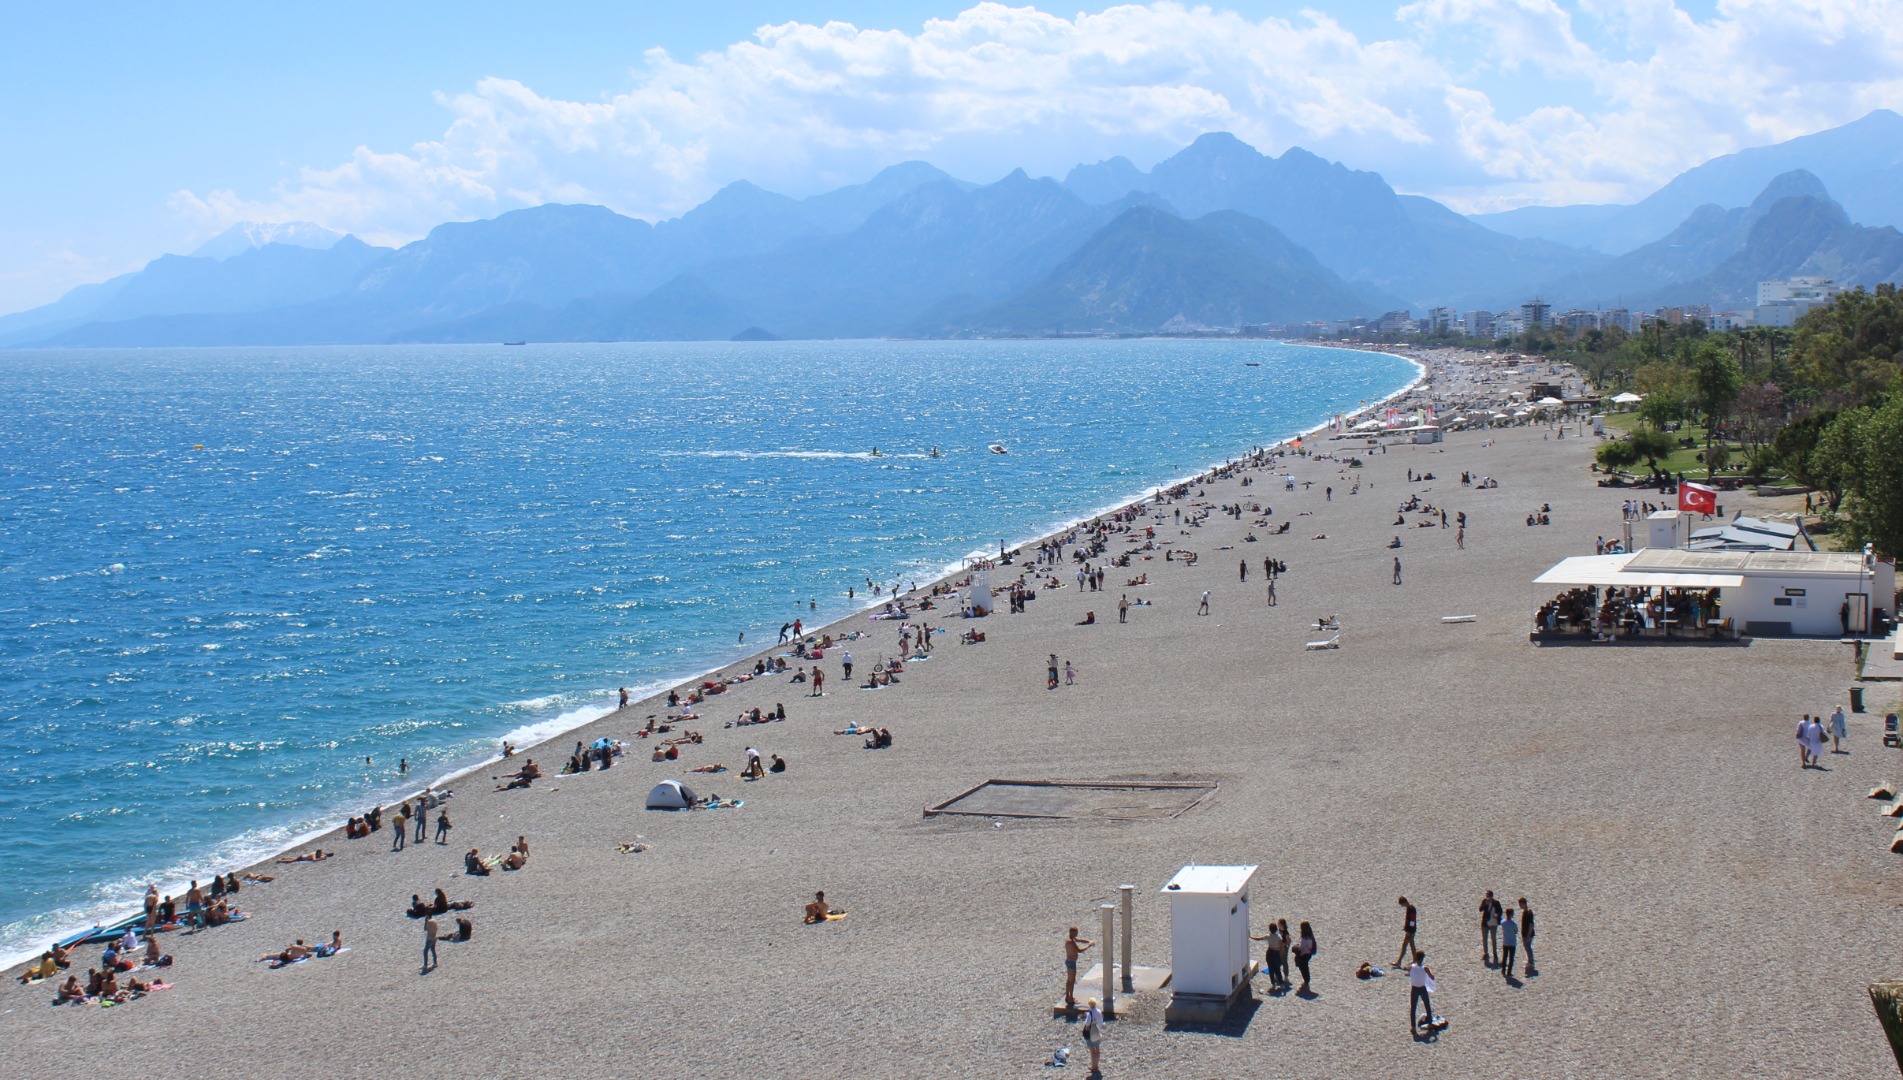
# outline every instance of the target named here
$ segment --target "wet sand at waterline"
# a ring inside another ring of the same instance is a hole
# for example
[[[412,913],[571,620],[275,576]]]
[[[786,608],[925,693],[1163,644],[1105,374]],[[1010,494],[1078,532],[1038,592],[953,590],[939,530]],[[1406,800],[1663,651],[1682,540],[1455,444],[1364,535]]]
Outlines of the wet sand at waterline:
[[[452,841],[390,852],[388,828],[365,840],[324,839],[336,862],[269,867],[278,880],[240,893],[249,921],[165,940],[176,988],[115,1008],[51,1006],[52,985],[6,986],[0,1019],[12,1072],[100,1070],[116,1075],[461,1076],[553,1069],[588,1076],[1030,1076],[1064,1044],[1084,1072],[1082,1033],[1049,1013],[1061,992],[1064,928],[1098,937],[1096,906],[1135,883],[1137,962],[1168,964],[1167,878],[1186,863],[1256,863],[1254,915],[1312,921],[1320,944],[1312,999],[1263,996],[1247,1020],[1219,1033],[1164,1028],[1162,994],[1124,1000],[1103,1049],[1109,1076],[1339,1076],[1395,1066],[1440,1075],[1883,1075],[1894,1066],[1863,988],[1903,970],[1890,934],[1900,898],[1886,820],[1861,795],[1903,767],[1878,741],[1887,690],[1851,721],[1850,755],[1825,755],[1826,771],[1799,771],[1791,735],[1798,715],[1842,702],[1852,673],[1848,649],[1833,641],[1754,641],[1747,647],[1537,647],[1526,641],[1534,609],[1552,593],[1530,579],[1616,530],[1623,491],[1592,486],[1589,437],[1555,440],[1541,427],[1450,435],[1441,446],[1396,446],[1358,468],[1298,458],[1275,470],[1314,484],[1290,493],[1266,471],[1204,485],[1163,510],[1154,558],[1109,569],[1105,592],[1079,592],[1068,558],[1025,613],[964,622],[940,607],[932,659],[908,665],[900,685],[869,692],[848,686],[829,653],[825,697],[775,678],[747,683],[698,707],[705,743],[659,765],[639,739],[616,767],[495,794],[489,768],[455,785]],[[1131,821],[926,818],[921,811],[989,778],[1213,780],[1217,792],[1183,815]],[[1409,1037],[1405,977],[1356,981],[1356,966],[1395,960],[1401,893],[1415,899],[1448,1030],[1431,1046]],[[1537,910],[1539,975],[1512,986],[1480,962],[1477,905],[1487,888]],[[473,902],[474,941],[442,944],[439,968],[419,976],[422,930],[402,909],[437,888]],[[527,754],[555,772],[577,738],[629,737],[662,703],[645,701]],[[649,786],[671,776],[744,808],[669,814],[642,809]],[[1448,530],[1391,525],[1408,494],[1469,518],[1465,551]],[[897,623],[848,619],[857,676],[897,647]],[[255,958],[337,929],[352,951],[274,971]],[[1284,535],[1218,515],[1182,531],[1172,515],[1237,501],[1269,506]],[[521,834],[535,853],[523,872],[463,877],[462,852],[500,853]],[[752,784],[736,778],[748,744],[787,759],[789,771]],[[893,730],[896,746],[876,752],[832,731],[853,722]],[[1341,648],[1305,652],[1316,616],[1340,613]],[[817,927],[799,923],[815,888],[851,915]],[[778,703],[788,722],[723,730],[741,709]],[[1075,664],[1077,685],[1045,690],[1046,655]],[[1286,561],[1275,608],[1265,604],[1262,558]],[[1462,488],[1463,469],[1497,478],[1496,490]],[[1194,566],[1163,558],[1164,546],[1199,553]],[[1150,601],[1117,623],[1120,595]],[[1390,584],[1398,532],[1405,584]],[[1544,501],[1552,526],[1522,524]],[[639,833],[651,850],[618,854]],[[1113,536],[1109,556],[1141,542]]]

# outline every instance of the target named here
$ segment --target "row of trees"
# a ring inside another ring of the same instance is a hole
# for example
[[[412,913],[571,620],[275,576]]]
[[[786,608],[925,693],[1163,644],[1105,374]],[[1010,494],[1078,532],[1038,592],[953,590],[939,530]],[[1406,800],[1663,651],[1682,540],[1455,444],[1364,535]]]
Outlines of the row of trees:
[[[1679,424],[1704,423],[1706,475],[1726,466],[1734,442],[1745,456],[1747,471],[1760,476],[1778,471],[1823,494],[1827,514],[1839,515],[1851,544],[1872,543],[1882,555],[1903,556],[1903,299],[1892,284],[1845,293],[1788,329],[1759,328],[1716,333],[1693,321],[1680,325],[1656,322],[1631,337],[1615,329],[1568,335],[1547,332],[1522,336],[1513,346],[1576,364],[1607,394],[1629,390],[1643,395],[1638,426],[1627,438],[1601,446],[1600,462],[1612,468],[1655,467],[1677,447],[1666,431]]]

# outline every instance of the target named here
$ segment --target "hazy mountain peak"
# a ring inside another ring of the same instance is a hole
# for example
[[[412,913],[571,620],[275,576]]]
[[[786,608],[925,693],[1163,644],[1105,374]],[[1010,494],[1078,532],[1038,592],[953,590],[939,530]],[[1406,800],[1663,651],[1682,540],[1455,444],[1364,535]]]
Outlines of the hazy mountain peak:
[[[1775,176],[1750,205],[1751,216],[1760,216],[1784,198],[1809,196],[1829,200],[1830,196],[1823,182],[1808,170],[1796,169]]]
[[[272,243],[318,250],[327,250],[347,234],[310,222],[293,221],[289,222],[240,222],[207,241],[192,252],[191,256],[223,260]]]

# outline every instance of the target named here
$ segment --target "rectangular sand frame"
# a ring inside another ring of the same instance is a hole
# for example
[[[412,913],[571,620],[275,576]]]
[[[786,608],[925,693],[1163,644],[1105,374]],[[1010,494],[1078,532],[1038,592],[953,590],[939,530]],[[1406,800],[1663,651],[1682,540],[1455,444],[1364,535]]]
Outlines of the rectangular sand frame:
[[[1202,803],[1219,788],[1215,781],[1085,781],[1046,779],[990,779],[923,811],[926,817],[945,815],[999,818],[1133,820],[1174,818]]]

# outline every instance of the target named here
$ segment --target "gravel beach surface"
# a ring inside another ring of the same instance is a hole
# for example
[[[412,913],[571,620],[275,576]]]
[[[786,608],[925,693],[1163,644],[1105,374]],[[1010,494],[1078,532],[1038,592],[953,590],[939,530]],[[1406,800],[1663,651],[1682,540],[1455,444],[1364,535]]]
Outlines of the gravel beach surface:
[[[450,844],[324,838],[336,861],[265,868],[277,881],[241,892],[247,922],[164,938],[176,987],[121,1006],[49,1006],[53,986],[7,984],[0,1008],[8,1075],[473,1076],[555,1071],[586,1076],[1036,1076],[1088,1071],[1081,1031],[1058,1017],[1065,927],[1098,938],[1096,906],[1136,884],[1136,961],[1169,965],[1168,911],[1159,888],[1189,862],[1260,864],[1252,894],[1258,934],[1270,917],[1312,921],[1320,943],[1312,997],[1259,995],[1223,1029],[1166,1027],[1163,993],[1122,1000],[1103,1047],[1106,1076],[1337,1077],[1390,1068],[1446,1076],[1884,1075],[1895,1067],[1864,990],[1903,971],[1891,938],[1902,893],[1887,843],[1894,826],[1862,794],[1903,769],[1879,738],[1888,689],[1850,721],[1849,752],[1800,771],[1792,735],[1798,716],[1843,702],[1854,667],[1837,641],[1755,640],[1746,645],[1536,647],[1528,641],[1542,570],[1616,532],[1624,490],[1596,488],[1587,467],[1596,440],[1533,426],[1369,451],[1361,440],[1310,440],[1314,451],[1364,463],[1303,458],[1202,485],[1110,540],[1109,557],[1157,537],[1098,592],[1080,591],[1067,556],[1025,612],[965,622],[944,606],[923,616],[946,631],[894,687],[856,689],[828,652],[824,697],[781,677],[750,681],[697,707],[705,742],[657,764],[639,738],[614,768],[493,792],[495,767],[456,783]],[[991,778],[1199,780],[1217,790],[1185,813],[1135,815],[1087,802],[1065,819],[926,817],[922,811]],[[1415,900],[1447,1030],[1431,1043],[1410,1036],[1405,976],[1357,981],[1356,966],[1395,960],[1401,893]],[[1481,963],[1477,908],[1485,889],[1538,911],[1538,976],[1509,980]],[[423,930],[403,908],[438,887],[473,904],[474,940],[441,944],[440,967],[420,975]],[[647,700],[526,754],[554,773],[576,739],[629,738],[666,703]],[[859,617],[827,629],[850,633],[857,677],[898,648],[898,623]],[[745,806],[670,814],[642,809],[649,787],[667,777]],[[257,957],[336,930],[351,951],[271,971]],[[534,851],[523,871],[464,877],[463,852],[501,853],[520,835]],[[754,783],[738,779],[747,745],[784,756],[789,770]],[[1410,494],[1447,511],[1450,528],[1392,524]],[[810,927],[799,916],[816,888],[850,917]],[[1322,614],[1339,614],[1340,648],[1305,651]],[[727,729],[741,710],[778,703],[787,722]],[[891,729],[893,748],[867,751],[847,723]],[[1049,653],[1075,665],[1076,685],[1045,689]],[[1461,372],[1440,368],[1421,396],[1460,393]],[[1267,605],[1262,559],[1289,565]],[[1462,487],[1462,470],[1497,478],[1497,489]],[[1726,509],[1762,510],[1762,500],[1727,493]],[[1063,1073],[1043,1066],[1061,1046],[1074,1048]],[[1234,504],[1267,508],[1235,518],[1206,510]],[[1147,601],[1118,623],[1119,597]],[[1545,502],[1552,525],[1523,524]],[[1450,523],[1468,515],[1464,551]]]

